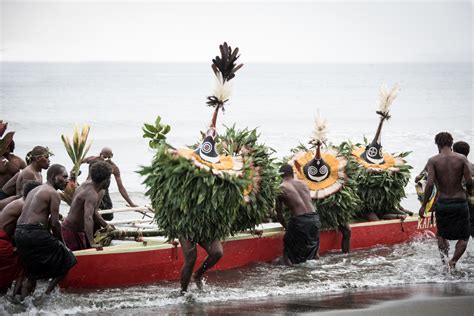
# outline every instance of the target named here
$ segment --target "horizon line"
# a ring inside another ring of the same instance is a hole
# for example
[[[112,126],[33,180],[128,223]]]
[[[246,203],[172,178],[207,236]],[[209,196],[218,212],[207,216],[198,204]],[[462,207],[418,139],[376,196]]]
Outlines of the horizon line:
[[[432,64],[436,63],[451,64],[472,64],[473,60],[468,61],[253,61],[243,62],[243,64]],[[76,60],[63,60],[59,61],[51,60],[2,60],[0,57],[0,63],[49,63],[53,64],[66,63],[76,64],[85,63],[119,63],[142,64],[206,64],[211,62],[209,61],[147,61],[125,60],[82,60],[84,61]]]

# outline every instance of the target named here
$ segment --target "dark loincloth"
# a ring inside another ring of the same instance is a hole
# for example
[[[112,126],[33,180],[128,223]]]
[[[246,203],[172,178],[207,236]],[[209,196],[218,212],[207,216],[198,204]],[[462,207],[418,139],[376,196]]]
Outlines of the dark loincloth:
[[[474,205],[471,200],[471,202],[469,204],[470,220],[470,224],[471,230],[474,230]]]
[[[73,253],[68,249],[55,237],[50,234],[44,225],[40,224],[21,224],[17,226],[14,237],[18,252],[25,268],[25,273],[27,277],[34,280],[41,279],[46,279],[53,278],[64,275],[67,271],[77,263],[77,261]]]
[[[83,231],[78,231],[71,225],[67,219],[61,224],[63,239],[67,247],[72,251],[87,249],[91,248],[91,246],[85,232]]]
[[[292,263],[296,264],[304,262],[307,260],[314,259],[319,248],[319,231],[320,225],[319,214],[315,213],[309,213],[290,218],[284,238],[284,250],[285,254]]]
[[[105,193],[100,203],[99,208],[99,209],[104,210],[108,210],[113,208],[113,204],[108,190],[105,190]],[[113,213],[109,213],[111,214],[104,214],[102,215],[103,219],[109,221],[113,219],[114,217]]]
[[[470,234],[469,209],[467,201],[464,199],[438,199],[434,207],[435,211],[438,236],[450,240],[466,240],[469,238]]]
[[[15,251],[13,246],[12,241],[8,235],[4,230],[0,230],[0,289],[5,288],[9,288],[14,280],[21,276],[23,272],[23,267],[19,255]]]

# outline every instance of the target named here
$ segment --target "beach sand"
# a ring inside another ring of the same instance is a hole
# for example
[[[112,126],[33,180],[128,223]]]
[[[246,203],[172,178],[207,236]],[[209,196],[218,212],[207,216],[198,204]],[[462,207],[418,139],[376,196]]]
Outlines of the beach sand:
[[[283,314],[288,315],[300,314],[313,315],[382,315],[387,316],[394,315],[398,316],[409,315],[428,315],[432,316],[443,315],[470,316],[474,315],[474,283],[451,283],[449,284],[422,284],[402,286],[365,289],[353,289],[338,293],[321,295],[276,297],[266,299],[230,301],[215,303],[197,303],[193,301],[193,296],[189,295],[187,302],[183,304],[153,308],[123,309],[110,311],[110,315],[123,313],[129,315],[153,314],[194,315],[279,315]]]

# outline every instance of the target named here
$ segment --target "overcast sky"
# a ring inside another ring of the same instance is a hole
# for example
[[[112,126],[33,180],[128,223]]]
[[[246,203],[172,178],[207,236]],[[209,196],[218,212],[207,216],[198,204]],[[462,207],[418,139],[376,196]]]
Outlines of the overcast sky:
[[[206,62],[215,52],[216,46],[224,40],[244,50],[246,62],[471,62],[473,57],[472,48],[472,4],[471,0],[433,1],[351,1],[261,2],[240,1],[200,2],[153,1],[135,2],[96,1],[80,2],[1,1],[1,58],[5,61],[115,61]]]

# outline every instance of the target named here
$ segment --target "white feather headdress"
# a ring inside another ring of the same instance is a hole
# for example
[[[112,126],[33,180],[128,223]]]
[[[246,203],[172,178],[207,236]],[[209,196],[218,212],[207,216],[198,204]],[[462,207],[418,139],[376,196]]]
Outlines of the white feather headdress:
[[[390,118],[389,111],[390,113],[391,106],[393,102],[397,97],[400,90],[399,84],[398,83],[394,85],[394,86],[390,91],[388,90],[386,84],[382,85],[380,89],[380,93],[378,101],[378,109],[377,113],[381,115],[382,117],[387,119]]]
[[[213,94],[219,101],[223,103],[229,99],[232,93],[232,84],[230,81],[224,80],[221,72],[216,72],[216,75],[215,86]]]
[[[312,134],[312,138],[310,143],[314,144],[315,145],[319,143],[320,144],[321,144],[325,143],[327,139],[328,127],[327,121],[321,117],[319,112],[318,110],[318,114],[315,120],[315,127]]]

